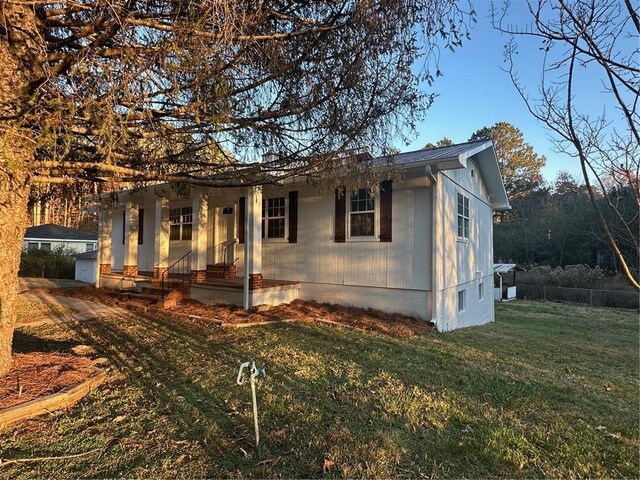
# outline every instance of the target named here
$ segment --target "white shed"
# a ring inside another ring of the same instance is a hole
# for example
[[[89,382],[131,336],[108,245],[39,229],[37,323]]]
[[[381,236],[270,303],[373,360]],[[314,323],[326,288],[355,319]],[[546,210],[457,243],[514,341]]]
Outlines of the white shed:
[[[516,264],[510,264],[496,263],[494,266],[494,273],[499,277],[499,286],[494,288],[494,301],[507,301],[516,299],[515,272]],[[503,274],[513,270],[513,285],[503,288]]]
[[[91,251],[75,254],[74,256],[76,260],[75,263],[75,280],[86,283],[95,285],[96,279],[97,251]]]

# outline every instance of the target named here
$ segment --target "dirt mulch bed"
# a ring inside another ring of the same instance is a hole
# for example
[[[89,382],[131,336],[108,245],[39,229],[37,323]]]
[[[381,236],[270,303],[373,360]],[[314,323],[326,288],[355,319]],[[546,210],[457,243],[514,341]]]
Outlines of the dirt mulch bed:
[[[347,326],[397,337],[414,337],[436,330],[432,323],[412,317],[399,314],[391,314],[378,310],[297,300],[291,303],[267,308],[259,311],[247,311],[240,307],[232,305],[206,305],[194,300],[187,299],[179,302],[174,308],[165,310],[169,313],[188,314],[210,319],[214,322],[233,323],[251,323],[287,320],[308,321],[322,319],[343,324]],[[114,306],[128,307],[127,303],[115,298],[118,291],[88,287],[56,289],[43,289],[42,293],[78,298]],[[133,299],[130,303],[136,303]]]
[[[0,410],[17,405],[58,392],[67,387],[87,379],[99,370],[89,358],[70,354],[33,352],[24,354],[13,354],[13,366],[9,373],[4,376],[0,377]],[[23,389],[19,397],[20,385]]]
[[[227,323],[252,323],[284,320],[289,319],[301,321],[312,321],[318,319],[339,323],[347,326],[397,337],[413,337],[423,335],[436,329],[431,323],[409,316],[398,314],[390,314],[379,310],[350,307],[340,305],[324,304],[308,301],[296,300],[290,304],[275,306],[262,311],[247,311],[240,307],[229,305],[205,305],[194,300],[184,300],[168,312],[174,311],[179,313],[195,315]]]

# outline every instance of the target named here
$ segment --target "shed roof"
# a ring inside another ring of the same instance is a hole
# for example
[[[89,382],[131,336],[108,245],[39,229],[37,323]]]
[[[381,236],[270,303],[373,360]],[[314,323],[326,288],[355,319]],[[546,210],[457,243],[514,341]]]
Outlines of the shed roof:
[[[508,272],[516,267],[516,264],[495,263],[494,266],[494,273],[504,273]]]
[[[77,229],[66,227],[54,224],[44,224],[27,228],[24,237],[26,239],[40,239],[63,240],[97,241],[97,235],[93,233],[88,232]]]
[[[73,256],[77,259],[97,259],[97,250],[92,250],[94,251],[83,252],[72,255]]]

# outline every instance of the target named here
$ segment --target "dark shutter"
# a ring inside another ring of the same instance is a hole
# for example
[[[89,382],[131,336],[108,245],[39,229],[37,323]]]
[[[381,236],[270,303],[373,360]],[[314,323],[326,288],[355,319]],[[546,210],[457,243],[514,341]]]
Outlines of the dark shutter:
[[[339,189],[335,188],[335,228],[334,243],[344,243],[346,240],[346,188]]]
[[[139,209],[138,212],[138,244],[141,245],[143,244],[144,238],[143,240],[144,234],[144,209]]]
[[[240,197],[239,201],[238,216],[238,236],[240,245],[245,243],[245,234],[246,212],[246,201],[245,197]]]
[[[380,183],[380,242],[392,242],[392,180],[387,180]]]
[[[126,208],[122,213],[122,245],[125,245],[125,240],[126,220]]]
[[[289,194],[289,215],[288,224],[289,222],[288,241],[290,243],[297,243],[298,217],[298,191],[290,191]]]

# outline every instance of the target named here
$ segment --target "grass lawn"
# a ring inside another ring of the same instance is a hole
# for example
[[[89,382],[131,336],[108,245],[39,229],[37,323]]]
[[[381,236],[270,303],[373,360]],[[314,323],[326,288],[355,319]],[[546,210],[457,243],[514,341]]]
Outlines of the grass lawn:
[[[434,334],[412,339],[400,339],[314,324],[284,324],[228,331],[139,314],[87,322],[73,326],[46,326],[22,330],[16,334],[17,351],[43,347],[65,351],[80,343],[95,346],[115,367],[108,382],[71,410],[24,423],[0,435],[0,457],[3,461],[21,458],[56,457],[97,450],[82,457],[0,464],[0,477],[131,477],[398,477],[637,477],[639,472],[639,334],[637,313],[537,303],[513,303],[497,306],[497,323],[446,334]],[[261,457],[253,458],[251,446],[253,434],[249,385],[235,386],[238,363],[251,357],[267,369],[267,377],[259,381],[258,398],[264,446]]]

